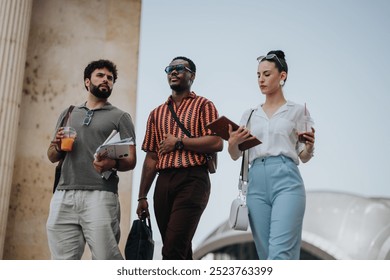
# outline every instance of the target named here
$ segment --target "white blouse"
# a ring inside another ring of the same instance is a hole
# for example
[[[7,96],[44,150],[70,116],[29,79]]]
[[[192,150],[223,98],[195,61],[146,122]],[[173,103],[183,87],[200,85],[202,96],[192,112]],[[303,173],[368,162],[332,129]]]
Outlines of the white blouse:
[[[298,154],[304,149],[305,145],[306,144],[298,142],[298,137],[297,133],[300,127],[305,120],[305,106],[289,101],[279,108],[269,120],[262,108],[262,103],[255,108],[250,121],[250,132],[254,135],[263,143],[250,149],[249,150],[249,161],[250,163],[257,158],[282,155],[291,158],[298,166],[299,162]],[[250,109],[245,111],[240,121],[240,125],[246,125],[250,112],[254,109]],[[306,110],[306,118],[309,118],[311,124],[310,126],[314,124],[307,109]]]

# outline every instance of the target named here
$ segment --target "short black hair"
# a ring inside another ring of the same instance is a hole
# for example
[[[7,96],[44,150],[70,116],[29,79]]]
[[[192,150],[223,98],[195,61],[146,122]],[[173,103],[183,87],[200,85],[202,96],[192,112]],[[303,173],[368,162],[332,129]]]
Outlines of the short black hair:
[[[176,60],[184,60],[188,62],[189,63],[189,67],[195,74],[196,72],[196,66],[192,60],[186,57],[182,56],[177,56],[179,57],[174,57],[176,58],[172,59],[172,62]]]
[[[84,82],[86,78],[91,79],[91,73],[97,69],[107,68],[113,75],[113,82],[115,83],[117,79],[117,69],[116,65],[112,62],[108,60],[101,59],[99,60],[90,62],[86,67],[84,71]]]

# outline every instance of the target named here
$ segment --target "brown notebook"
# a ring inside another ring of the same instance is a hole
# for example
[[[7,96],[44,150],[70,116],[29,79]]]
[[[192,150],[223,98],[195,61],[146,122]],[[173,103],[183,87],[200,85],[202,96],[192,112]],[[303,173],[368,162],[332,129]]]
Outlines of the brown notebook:
[[[222,116],[210,123],[205,127],[209,129],[217,135],[221,137],[222,139],[227,140],[229,139],[229,133],[228,128],[229,123],[232,127],[233,131],[237,130],[239,127],[238,125],[226,117]],[[249,140],[239,144],[239,149],[242,151],[253,147],[257,145],[262,143],[259,139],[255,138],[256,139]]]

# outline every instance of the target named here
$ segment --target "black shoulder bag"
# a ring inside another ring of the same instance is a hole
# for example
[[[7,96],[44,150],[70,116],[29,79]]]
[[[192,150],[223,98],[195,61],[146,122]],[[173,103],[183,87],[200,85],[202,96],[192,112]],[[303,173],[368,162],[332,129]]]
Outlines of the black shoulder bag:
[[[217,153],[213,153],[211,154],[205,154],[206,158],[207,166],[209,173],[212,174],[216,172],[217,166]],[[183,123],[181,123],[173,108],[171,100],[168,105],[170,111],[174,119],[185,134],[190,138],[192,138],[192,136],[190,132],[186,129]]]
[[[63,151],[62,157],[59,161],[55,169],[55,175],[53,187],[53,193],[54,193],[56,189],[59,182],[59,180],[61,176],[61,172],[63,161],[65,157],[65,153]],[[66,114],[62,120],[60,124],[60,127],[64,126],[67,122],[72,111],[74,107],[72,104],[68,109],[68,110]]]

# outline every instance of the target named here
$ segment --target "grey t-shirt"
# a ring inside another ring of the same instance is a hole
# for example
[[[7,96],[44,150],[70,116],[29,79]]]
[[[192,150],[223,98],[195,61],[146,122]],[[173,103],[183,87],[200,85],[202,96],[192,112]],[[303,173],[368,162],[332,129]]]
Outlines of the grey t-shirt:
[[[108,180],[102,178],[100,174],[94,169],[93,165],[94,155],[97,149],[107,138],[113,130],[118,130],[122,139],[132,137],[135,144],[135,134],[133,122],[129,114],[107,103],[104,107],[94,110],[90,124],[88,126],[83,124],[88,109],[85,105],[75,106],[69,118],[68,123],[63,126],[70,126],[76,129],[77,137],[73,145],[72,151],[66,154],[62,167],[61,177],[58,185],[57,190],[97,190],[110,191],[117,194],[119,178],[113,173]],[[59,125],[67,110],[67,109],[62,112],[57,123],[56,131]]]

